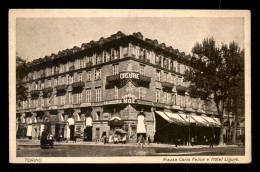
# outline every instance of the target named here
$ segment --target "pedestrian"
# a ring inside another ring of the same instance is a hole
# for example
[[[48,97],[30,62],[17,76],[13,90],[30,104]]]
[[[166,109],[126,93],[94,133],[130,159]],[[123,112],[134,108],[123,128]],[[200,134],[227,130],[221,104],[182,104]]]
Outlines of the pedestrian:
[[[151,142],[150,135],[148,135],[148,144],[149,146]]]
[[[191,146],[195,145],[194,144],[194,138],[192,136],[191,141]]]
[[[210,148],[213,148],[215,135],[213,134],[210,138]]]
[[[105,146],[106,143],[106,135],[103,136],[104,144]]]

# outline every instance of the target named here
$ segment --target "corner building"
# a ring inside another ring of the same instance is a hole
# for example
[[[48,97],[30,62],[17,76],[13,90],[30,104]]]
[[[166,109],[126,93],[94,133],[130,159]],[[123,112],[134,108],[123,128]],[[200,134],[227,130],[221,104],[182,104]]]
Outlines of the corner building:
[[[28,89],[28,99],[21,102],[21,106],[17,106],[17,138],[27,137],[34,139],[40,138],[42,131],[46,130],[57,138],[61,136],[68,139],[76,138],[83,141],[99,141],[104,134],[111,135],[115,129],[121,129],[127,132],[127,142],[136,142],[139,135],[150,136],[152,141],[164,143],[172,143],[177,138],[182,138],[182,142],[188,142],[191,137],[195,137],[198,144],[203,142],[203,137],[209,135],[210,131],[219,132],[219,121],[216,115],[216,110],[211,99],[207,100],[190,96],[187,91],[189,84],[183,76],[185,71],[190,69],[189,61],[190,57],[171,47],[167,47],[164,43],[158,44],[158,40],[144,39],[140,32],[128,36],[119,31],[108,38],[101,37],[99,41],[92,41],[88,43],[83,43],[81,47],[75,47],[29,62],[30,70],[28,77],[24,78],[24,83]]]

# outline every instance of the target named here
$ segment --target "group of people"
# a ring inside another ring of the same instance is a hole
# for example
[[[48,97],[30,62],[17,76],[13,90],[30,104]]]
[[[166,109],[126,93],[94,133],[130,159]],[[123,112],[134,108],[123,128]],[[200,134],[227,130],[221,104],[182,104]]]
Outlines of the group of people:
[[[211,149],[212,148],[213,148],[215,140],[215,134],[213,134],[208,138],[205,136],[204,135],[201,141],[201,144],[206,145],[208,145],[209,144]],[[176,137],[175,140],[175,145],[176,147],[180,145],[185,145],[189,144],[189,141],[185,141],[181,138],[180,137]],[[193,146],[197,144],[198,144],[197,137],[198,136],[193,136],[195,137],[191,137],[190,140],[190,145]]]
[[[102,137],[103,139],[104,144],[112,143],[116,144],[121,143],[126,144],[127,136],[126,134],[113,134],[109,136],[105,135]]]
[[[149,134],[146,139],[145,136],[141,135],[138,137],[138,143],[140,147],[146,147],[146,143],[147,141],[148,145],[152,142],[151,141]]]

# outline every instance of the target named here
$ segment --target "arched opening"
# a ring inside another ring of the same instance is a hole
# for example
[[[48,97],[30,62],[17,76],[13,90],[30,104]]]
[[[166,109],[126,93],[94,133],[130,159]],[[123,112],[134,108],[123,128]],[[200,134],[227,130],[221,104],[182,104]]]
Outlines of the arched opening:
[[[87,141],[92,141],[92,123],[93,121],[91,116],[89,116],[85,118],[85,123],[86,127],[84,131],[84,140]]]
[[[146,138],[146,130],[145,119],[145,115],[142,111],[139,115],[138,113],[137,120],[137,142],[139,138],[140,137]]]

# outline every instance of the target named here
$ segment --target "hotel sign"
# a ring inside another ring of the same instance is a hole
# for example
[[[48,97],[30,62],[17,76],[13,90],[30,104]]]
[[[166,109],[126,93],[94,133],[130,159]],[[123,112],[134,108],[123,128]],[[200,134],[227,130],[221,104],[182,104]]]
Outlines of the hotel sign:
[[[123,96],[122,99],[113,100],[105,101],[104,102],[105,105],[114,104],[119,104],[124,103],[122,104],[129,103],[136,103],[136,99],[137,99],[134,95],[130,94]]]
[[[140,77],[140,74],[137,72],[121,72],[120,75],[120,79],[138,79],[139,81]]]

